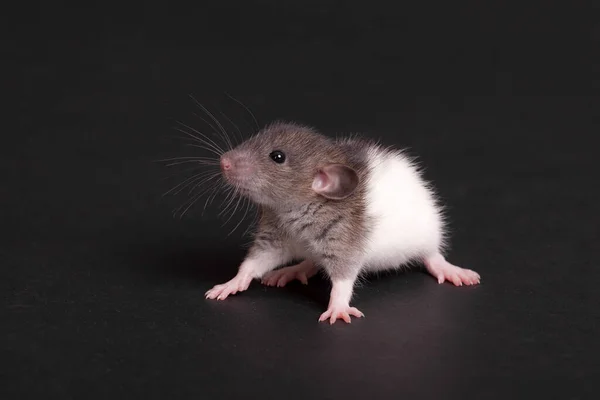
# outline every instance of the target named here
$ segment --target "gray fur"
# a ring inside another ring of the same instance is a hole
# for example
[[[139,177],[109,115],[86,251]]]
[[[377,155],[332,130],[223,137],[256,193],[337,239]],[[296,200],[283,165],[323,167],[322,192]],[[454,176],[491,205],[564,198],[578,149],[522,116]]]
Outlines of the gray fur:
[[[261,250],[281,248],[282,252],[293,251],[300,258],[309,258],[323,267],[332,279],[352,278],[357,276],[369,226],[366,215],[366,184],[368,177],[366,142],[355,139],[333,140],[317,133],[314,129],[293,124],[279,122],[270,125],[226,155],[242,161],[243,165],[252,165],[252,172],[228,177],[229,183],[236,187],[258,204],[260,209],[260,219],[250,255]],[[333,164],[340,164],[352,169],[358,177],[358,185],[348,196],[340,200],[329,199],[316,193],[310,186],[318,170]],[[273,150],[283,151],[287,157],[286,164],[276,164],[268,157]]]

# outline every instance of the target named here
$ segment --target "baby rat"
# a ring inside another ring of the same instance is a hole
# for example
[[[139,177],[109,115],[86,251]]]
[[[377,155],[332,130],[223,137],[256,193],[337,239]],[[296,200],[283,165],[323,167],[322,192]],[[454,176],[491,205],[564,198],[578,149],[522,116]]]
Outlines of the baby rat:
[[[236,276],[228,282],[216,286],[206,293],[206,298],[222,300],[233,294],[246,290],[253,279],[261,279],[263,284],[282,286],[295,278],[305,283],[322,268],[333,283],[328,307],[318,321],[330,320],[331,325],[339,318],[350,324],[351,316],[362,317],[363,313],[350,305],[355,283],[360,274],[399,268],[413,262],[422,262],[429,273],[441,283],[447,280],[457,286],[478,284],[481,278],[476,272],[453,265],[444,258],[446,230],[440,207],[433,191],[412,161],[401,151],[383,147],[373,142],[358,138],[332,139],[321,134],[312,128],[291,123],[278,122],[269,125],[234,149],[223,154],[220,159],[220,166],[226,182],[259,206],[259,220],[253,243]],[[275,269],[294,260],[302,260],[298,265]]]

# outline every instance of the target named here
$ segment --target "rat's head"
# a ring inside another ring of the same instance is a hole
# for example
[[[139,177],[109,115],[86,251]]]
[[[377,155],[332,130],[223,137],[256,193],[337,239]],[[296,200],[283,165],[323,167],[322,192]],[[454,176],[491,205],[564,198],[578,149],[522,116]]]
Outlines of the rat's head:
[[[234,187],[257,203],[276,207],[302,204],[320,197],[335,199],[343,199],[352,194],[358,184],[358,176],[354,170],[344,164],[345,156],[330,139],[317,133],[313,129],[293,124],[279,122],[268,126],[234,149],[223,154],[220,161],[221,169],[227,183]]]

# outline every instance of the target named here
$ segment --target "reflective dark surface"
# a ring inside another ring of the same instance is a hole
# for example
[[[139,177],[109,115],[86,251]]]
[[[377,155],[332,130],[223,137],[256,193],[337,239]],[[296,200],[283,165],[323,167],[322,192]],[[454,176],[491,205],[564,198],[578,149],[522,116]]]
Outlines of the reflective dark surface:
[[[393,7],[359,2],[306,1],[293,5],[265,1],[221,2],[217,5],[197,2],[192,6],[156,5],[59,9],[57,5],[28,6],[13,14],[8,34],[3,37],[3,140],[0,150],[0,256],[0,393],[2,398],[232,398],[513,398],[596,398],[599,377],[599,203],[597,147],[593,142],[598,133],[597,71],[592,58],[599,41],[591,10],[566,5],[561,9],[523,3],[519,7],[447,4]],[[247,292],[218,303],[203,299],[204,291],[234,275],[248,239],[242,236],[250,217],[228,236],[243,212],[222,227],[225,217],[218,217],[220,197],[202,215],[203,201],[179,219],[170,213],[188,197],[161,195],[187,176],[153,162],[158,159],[196,154],[170,129],[175,118],[206,131],[189,93],[214,111],[222,111],[249,136],[253,119],[223,93],[227,91],[251,109],[262,124],[280,118],[311,124],[326,133],[359,132],[411,150],[421,161],[446,204],[453,233],[449,261],[480,272],[484,283],[474,288],[441,285],[422,272],[395,273],[370,279],[357,293],[354,303],[367,317],[349,325],[316,323],[328,300],[328,283],[322,279],[277,290],[254,283]]]

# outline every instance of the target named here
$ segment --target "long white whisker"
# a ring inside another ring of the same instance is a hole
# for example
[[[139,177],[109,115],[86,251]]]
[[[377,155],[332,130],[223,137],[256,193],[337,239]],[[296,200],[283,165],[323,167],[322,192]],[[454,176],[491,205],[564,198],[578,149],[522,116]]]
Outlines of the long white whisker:
[[[194,144],[189,143],[189,144],[184,145],[187,147],[195,147],[204,149],[206,148],[200,145]]]
[[[236,99],[232,96],[225,92],[226,95],[231,99],[242,106],[246,111],[250,114],[254,121],[257,129],[260,129],[260,127],[257,120],[254,115],[246,105],[245,105],[240,101]]]
[[[202,173],[199,173],[187,178],[183,181],[179,183],[167,191],[162,195],[163,197],[176,190],[183,185],[187,183],[196,179],[202,179],[202,177],[206,175],[206,172]]]
[[[162,196],[164,196],[174,191],[174,195],[178,194],[180,192],[195,181],[204,179],[212,174],[215,174],[214,171],[205,171],[207,172],[200,173],[186,179],[168,191]]]
[[[217,190],[207,199],[208,203],[208,205],[211,205],[214,200],[215,199],[218,192],[218,190]],[[221,180],[221,186],[220,184],[219,190],[226,186]]]
[[[200,182],[194,184],[194,186],[190,189],[189,194],[190,195],[198,188],[206,184],[212,180],[219,177],[220,175],[220,173],[216,173],[212,175],[211,176],[204,179]]]
[[[229,192],[224,202],[228,201],[225,207],[219,214],[219,216],[223,215],[225,211],[227,211],[229,207],[235,198],[235,189],[234,189],[230,191]]]
[[[206,166],[204,165],[201,165],[193,167],[184,169],[184,170],[168,174],[160,179],[167,179],[183,174],[187,172],[194,171],[201,169],[205,169]]]
[[[209,192],[214,191],[216,187],[217,189],[219,186],[219,182],[218,180],[211,183],[207,186],[200,190],[200,196],[203,196]]]
[[[230,147],[230,143],[227,140],[227,139],[218,128],[215,127],[212,123],[201,116],[194,112],[192,114],[208,125],[212,130],[212,132],[211,130],[212,135],[221,140],[224,142],[225,146]]]
[[[246,216],[248,212],[249,208],[250,201],[248,199],[244,198],[242,205],[243,208],[245,202],[246,204],[246,205],[244,213],[242,217],[235,227],[231,230],[227,236],[231,235],[240,225],[245,219]]]
[[[205,212],[210,199],[214,197],[223,186],[223,182],[222,181],[220,182],[215,182],[214,188],[213,188],[211,193],[208,195],[203,208],[202,215],[204,215],[204,211]]]
[[[197,164],[205,166],[218,166],[218,163],[213,162],[209,161],[197,160],[181,160],[183,161],[178,161],[167,164],[165,165],[169,167],[177,165],[193,163],[193,164]]]
[[[218,130],[213,124],[194,112],[193,114],[207,124],[213,129],[214,133],[218,135],[225,143],[230,148],[232,148],[231,142],[230,142],[225,130],[216,118],[209,112],[207,108],[198,101],[190,94],[190,96],[196,104],[207,116],[211,117],[214,122],[222,129]],[[225,134],[222,133],[225,132]]]
[[[206,140],[208,144],[212,145],[214,148],[222,153],[226,152],[215,142],[206,135],[199,131],[179,121],[175,121],[190,130],[201,137]],[[189,134],[192,136],[194,135]]]
[[[181,160],[196,160],[211,161],[218,162],[218,160],[214,158],[197,156],[180,156],[178,157],[174,157],[165,159],[157,160],[159,162],[163,162]]]
[[[237,194],[239,193],[236,193],[236,195],[238,198],[238,199],[234,208],[231,214],[228,219],[227,219],[223,225],[227,224],[235,214],[239,206],[239,204],[242,199],[242,197]]]
[[[191,95],[190,96],[200,109],[206,113],[215,123],[220,129],[227,139],[228,140],[227,132],[226,131],[218,119],[204,106],[199,102]],[[230,142],[229,143],[230,147],[233,147]]]
[[[229,150],[233,149],[233,145],[227,133],[224,129],[222,130],[217,129],[213,124],[201,116],[195,113],[192,114],[194,115],[200,119],[212,128],[213,130],[214,135],[223,141],[228,148]]]
[[[255,225],[258,219],[258,213],[256,213],[255,212],[254,217],[250,223],[248,225],[242,236],[246,236]],[[253,205],[251,201],[248,201],[249,209],[253,209]]]
[[[238,197],[238,190],[239,189],[235,188],[231,191],[231,196],[230,200],[225,208],[221,213],[222,216],[225,216],[231,209],[234,206],[236,198]]]
[[[188,210],[207,192],[210,188],[206,190],[201,192],[198,194],[192,197],[191,201],[190,201],[187,203],[188,205],[185,209],[180,216],[180,218],[184,218],[183,217]],[[183,206],[179,208],[179,209],[183,207]]]
[[[187,135],[195,141],[204,145],[205,145],[213,150],[213,152],[219,156],[224,153],[224,150],[219,146],[201,136],[196,136],[193,134],[179,127],[172,128]],[[195,130],[192,128],[190,128],[186,126],[187,129],[190,129]]]
[[[211,147],[208,142],[203,141],[199,138],[195,138],[198,142],[206,145],[207,146],[194,145],[195,147],[199,147],[211,152],[220,157],[223,153]],[[187,132],[179,128],[175,127],[173,129],[177,130],[192,137],[193,137],[195,137],[188,132]]]
[[[186,137],[182,137],[178,136],[176,137],[183,140],[191,140],[207,145],[211,145],[211,143],[203,138],[195,135],[194,134],[184,130],[180,127],[175,126],[171,128],[186,135]],[[214,150],[219,150],[215,148]]]
[[[223,128],[222,130],[225,137],[230,147],[230,151],[234,147],[228,132],[227,131],[224,127],[222,127]],[[230,122],[232,121],[222,112],[223,111],[218,110],[220,114],[224,117]],[[235,139],[235,135],[231,134],[233,135]]]
[[[185,214],[197,200],[200,196],[200,195],[193,197],[193,200],[187,203],[188,205],[180,215],[180,219],[181,217],[182,219]],[[181,209],[183,206],[179,208]]]
[[[236,129],[240,136],[239,141],[236,135],[232,133],[232,135],[237,144],[238,143],[240,143],[240,141],[243,141],[243,135],[241,131],[237,125],[225,114],[223,112],[219,111],[224,118],[228,120],[231,125]]]

